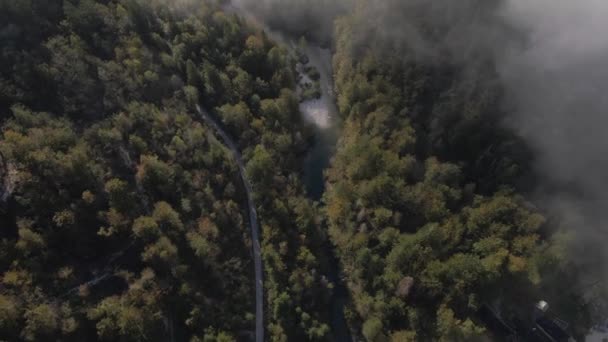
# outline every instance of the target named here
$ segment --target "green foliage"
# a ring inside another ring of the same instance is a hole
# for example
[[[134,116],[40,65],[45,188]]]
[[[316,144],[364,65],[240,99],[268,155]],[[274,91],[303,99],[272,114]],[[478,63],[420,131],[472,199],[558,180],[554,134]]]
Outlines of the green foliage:
[[[174,180],[175,176],[175,171],[170,165],[161,160],[156,156],[142,155],[140,159],[140,164],[138,167],[137,180],[147,191],[155,193],[167,195],[175,188]]]
[[[258,145],[255,149],[252,157],[247,166],[247,174],[250,179],[254,179],[263,186],[268,186],[268,184],[272,182],[273,159],[269,152],[262,146]]]
[[[32,341],[47,338],[57,332],[59,325],[57,311],[57,309],[48,304],[40,304],[25,311],[24,316],[26,321],[24,329],[22,333],[25,340],[28,341]]]
[[[161,231],[158,224],[154,218],[145,216],[143,216],[136,219],[133,224],[133,232],[137,237],[149,240],[150,239],[159,237]]]
[[[98,335],[101,340],[114,340],[118,338],[122,338],[132,341],[144,341],[148,339],[150,335],[150,331],[146,325],[146,320],[152,318],[144,316],[144,312],[136,307],[122,301],[125,300],[117,297],[110,297],[105,299],[89,313],[90,318],[97,321],[96,327]]]
[[[242,151],[255,187],[260,220],[264,225],[262,240],[266,260],[276,255],[276,263],[266,264],[268,308],[279,305],[289,318],[275,317],[268,323],[288,340],[323,340],[329,337],[327,301],[330,286],[323,275],[323,261],[317,255],[323,243],[318,210],[306,199],[298,177],[309,133],[302,129],[295,92],[294,64],[289,53],[235,16],[224,14],[214,1],[184,1],[96,0],[0,1],[0,21],[6,29],[0,49],[0,151],[11,172],[12,189],[2,218],[7,227],[0,235],[0,335],[10,340],[50,340],[167,341],[175,331],[178,339],[230,341],[253,329],[253,288],[250,235],[243,184],[233,157],[194,111],[199,103],[219,118]],[[280,291],[290,298],[286,302],[276,295]]]
[[[375,317],[372,317],[364,322],[362,328],[362,333],[365,338],[369,341],[378,341],[382,340],[382,324],[381,320]]]
[[[178,253],[177,247],[168,238],[163,236],[159,238],[156,242],[147,246],[142,254],[142,259],[149,262],[153,264],[166,265],[172,266],[177,261]]]
[[[18,324],[18,319],[21,315],[21,309],[18,304],[14,297],[10,296],[0,295],[0,330],[3,334],[8,335],[7,331],[8,332],[16,328]]]
[[[242,135],[246,130],[248,126],[252,119],[252,114],[246,104],[240,101],[239,103],[235,105],[227,104],[221,107],[217,110],[219,114],[228,128],[238,136]]]
[[[534,206],[518,193],[521,178],[529,168],[529,154],[516,136],[499,125],[504,114],[497,104],[501,91],[496,85],[496,74],[490,62],[472,57],[465,65],[422,60],[408,41],[390,42],[373,32],[360,32],[373,1],[363,0],[336,23],[334,67],[337,102],[344,124],[344,131],[327,177],[329,186],[324,198],[331,237],[343,267],[352,300],[350,323],[367,341],[402,341],[423,340],[472,341],[484,334],[478,322],[477,312],[481,304],[495,302],[496,298],[507,298],[500,310],[513,315],[534,301],[545,279],[540,257],[552,242],[546,240],[545,219]],[[442,39],[441,30],[431,32],[424,29],[430,44]],[[398,15],[403,8],[398,1],[388,1],[386,5]],[[412,25],[428,26],[425,17],[412,18]],[[363,33],[371,39],[355,39]],[[399,53],[388,53],[397,47]]]
[[[469,319],[462,321],[456,318],[452,310],[442,306],[437,313],[438,329],[440,336],[439,341],[471,341],[476,339],[480,339],[484,329],[477,326]]]
[[[179,214],[173,209],[169,203],[165,202],[159,202],[155,204],[152,216],[157,223],[162,227],[164,231],[179,230],[183,230],[183,225],[180,219]]]

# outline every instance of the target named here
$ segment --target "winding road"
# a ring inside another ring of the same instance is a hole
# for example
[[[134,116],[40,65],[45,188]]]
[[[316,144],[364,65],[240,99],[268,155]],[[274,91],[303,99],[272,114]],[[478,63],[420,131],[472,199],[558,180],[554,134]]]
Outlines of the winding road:
[[[252,193],[252,188],[250,183],[246,176],[245,165],[242,156],[233,140],[210,115],[209,113],[197,105],[196,110],[205,123],[212,127],[221,138],[232,154],[238,165],[242,181],[245,187],[249,211],[250,226],[252,239],[255,274],[256,315],[256,320],[255,337],[256,342],[264,342],[264,320],[263,316],[264,312],[263,307],[263,279],[262,264],[261,247],[259,237],[259,227],[257,214],[253,200]]]

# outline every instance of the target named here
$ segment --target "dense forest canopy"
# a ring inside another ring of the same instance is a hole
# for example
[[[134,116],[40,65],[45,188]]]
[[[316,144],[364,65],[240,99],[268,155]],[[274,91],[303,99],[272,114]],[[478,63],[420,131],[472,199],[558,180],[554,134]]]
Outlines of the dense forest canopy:
[[[286,50],[269,41],[263,33],[247,26],[240,18],[224,13],[211,2],[113,1],[74,0],[24,1],[0,1],[2,44],[0,58],[0,114],[3,119],[1,149],[4,175],[0,264],[0,340],[84,340],[165,341],[169,339],[219,341],[247,338],[253,334],[253,273],[250,234],[243,185],[230,152],[213,136],[214,132],[199,121],[194,106],[200,103],[220,119],[245,153],[263,224],[263,248],[266,261],[267,323],[274,340],[328,338],[327,315],[322,309],[332,286],[324,279],[322,261],[317,252],[326,235],[320,232],[317,209],[305,198],[299,179],[300,158],[307,146],[309,132],[300,122],[295,87],[294,63]]]
[[[464,341],[498,339],[479,313],[489,306],[508,322],[531,322],[534,303],[542,299],[569,324],[569,331],[577,338],[584,336],[606,303],[591,300],[575,285],[586,270],[574,267],[566,252],[571,237],[558,231],[559,225],[531,195],[539,181],[534,150],[504,122],[512,109],[503,104],[507,94],[492,42],[504,33],[521,34],[495,13],[502,1],[393,0],[233,1],[237,5],[300,40],[299,47],[281,45],[229,8],[224,0],[0,0],[0,341],[229,341],[254,339],[255,309],[252,242],[244,176],[250,181],[259,218],[264,270],[264,325],[268,341],[336,341],[335,293],[338,281],[346,285],[345,317],[353,339],[369,341]],[[325,174],[326,190],[320,202],[311,201],[302,180],[305,161],[315,139],[315,130],[301,118],[300,103],[320,96],[319,71],[304,62],[306,40],[332,49],[333,87],[341,127],[338,147]],[[243,176],[230,148],[198,114],[197,107],[202,106],[235,141],[247,165]],[[298,85],[304,77],[316,81],[304,92]]]

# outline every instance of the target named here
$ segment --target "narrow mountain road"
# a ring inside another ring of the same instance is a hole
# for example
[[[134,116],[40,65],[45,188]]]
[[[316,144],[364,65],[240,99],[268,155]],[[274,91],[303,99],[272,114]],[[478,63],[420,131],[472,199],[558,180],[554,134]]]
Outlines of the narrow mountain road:
[[[250,224],[253,247],[253,251],[255,274],[256,315],[256,326],[255,330],[256,342],[264,342],[263,293],[263,281],[262,264],[261,247],[259,237],[259,227],[257,214],[253,200],[252,192],[252,188],[250,183],[246,176],[245,165],[242,156],[233,140],[229,136],[211,116],[197,104],[196,109],[203,121],[215,130],[232,153],[238,165],[240,174],[246,191],[249,213]]]

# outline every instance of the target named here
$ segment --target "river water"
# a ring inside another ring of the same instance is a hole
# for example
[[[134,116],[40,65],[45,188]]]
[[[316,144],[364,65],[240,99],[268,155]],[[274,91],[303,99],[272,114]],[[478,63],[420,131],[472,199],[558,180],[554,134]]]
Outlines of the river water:
[[[338,112],[335,103],[335,99],[333,95],[333,74],[331,62],[331,51],[314,45],[308,45],[302,49],[309,59],[309,64],[316,68],[320,74],[320,78],[321,98],[310,100],[301,103],[300,110],[305,120],[313,124],[315,142],[306,160],[304,174],[304,179],[308,192],[309,196],[315,200],[320,200],[323,193],[325,183],[323,173],[328,166],[331,158],[335,152],[335,148],[339,134]]]

